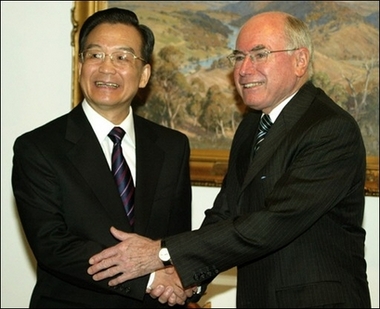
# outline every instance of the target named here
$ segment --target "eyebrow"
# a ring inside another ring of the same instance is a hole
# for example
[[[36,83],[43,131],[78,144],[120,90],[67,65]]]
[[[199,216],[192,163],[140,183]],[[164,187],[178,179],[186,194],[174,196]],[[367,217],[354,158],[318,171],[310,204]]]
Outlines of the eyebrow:
[[[262,50],[267,48],[264,45],[260,44],[261,45],[257,45],[250,50],[249,52]],[[233,54],[234,54],[245,53],[239,50],[233,50]]]
[[[116,50],[124,51],[128,51],[134,53],[132,54],[136,54],[136,52],[133,48],[129,47],[121,46],[122,47],[117,47]],[[85,48],[88,49],[96,48],[103,49],[101,48],[103,47],[98,44],[90,44]]]
[[[120,47],[117,49],[131,52],[134,54],[136,54],[136,52],[133,48],[129,47]]]

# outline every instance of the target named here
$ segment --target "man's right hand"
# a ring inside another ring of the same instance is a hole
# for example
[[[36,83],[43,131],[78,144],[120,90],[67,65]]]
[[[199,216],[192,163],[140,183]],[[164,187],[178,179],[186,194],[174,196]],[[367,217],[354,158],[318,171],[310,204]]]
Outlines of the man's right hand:
[[[191,297],[196,291],[196,287],[192,288],[184,289],[179,278],[178,274],[173,266],[170,266],[160,270],[156,271],[154,280],[151,286],[151,289],[146,291],[148,292],[152,298],[158,298],[159,302],[163,304],[167,302],[170,306],[179,305],[184,305],[187,298]]]

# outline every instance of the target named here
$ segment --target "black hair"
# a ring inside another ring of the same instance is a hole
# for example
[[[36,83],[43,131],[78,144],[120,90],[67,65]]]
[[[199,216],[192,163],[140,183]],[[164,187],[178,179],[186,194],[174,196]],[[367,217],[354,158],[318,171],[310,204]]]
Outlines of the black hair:
[[[118,24],[118,23],[132,26],[140,33],[142,40],[142,48],[141,53],[143,58],[149,63],[151,62],[151,59],[155,42],[154,34],[150,28],[142,24],[140,24],[138,18],[135,13],[129,10],[115,7],[102,10],[97,12],[87,18],[81,28],[79,36],[79,53],[83,52],[84,50],[87,38],[91,31],[97,26],[104,23],[113,24]]]

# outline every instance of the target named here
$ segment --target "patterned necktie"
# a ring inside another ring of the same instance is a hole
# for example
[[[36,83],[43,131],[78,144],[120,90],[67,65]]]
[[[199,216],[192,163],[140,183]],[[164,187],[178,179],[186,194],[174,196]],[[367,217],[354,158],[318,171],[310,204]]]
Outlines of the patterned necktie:
[[[113,141],[114,145],[112,155],[112,172],[116,183],[126,212],[131,226],[134,222],[134,193],[135,189],[132,176],[130,170],[122,152],[121,143],[122,139],[125,134],[125,132],[122,128],[118,127],[114,127],[108,135],[109,138]]]
[[[259,127],[259,131],[257,135],[256,142],[253,149],[253,157],[257,151],[260,147],[262,142],[263,141],[266,134],[273,123],[272,122],[269,115],[268,114],[264,114],[261,118],[260,120]]]

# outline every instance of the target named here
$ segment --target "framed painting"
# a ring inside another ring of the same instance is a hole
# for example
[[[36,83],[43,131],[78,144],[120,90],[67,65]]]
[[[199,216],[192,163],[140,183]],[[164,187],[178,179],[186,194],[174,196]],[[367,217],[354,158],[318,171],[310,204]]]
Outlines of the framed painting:
[[[365,141],[367,153],[367,170],[366,195],[379,196],[378,174],[379,166],[379,64],[379,24],[378,20],[379,8],[377,1],[327,1],[311,2],[285,1],[87,1],[74,1],[72,12],[73,79],[72,100],[73,107],[83,99],[78,82],[78,44],[79,30],[85,19],[96,11],[111,7],[121,7],[130,9],[138,15],[141,23],[150,27],[155,33],[156,41],[153,59],[153,74],[147,88],[141,91],[134,102],[134,107],[137,113],[151,120],[185,133],[189,138],[191,146],[190,164],[192,184],[196,186],[220,186],[227,169],[230,145],[236,129],[245,111],[245,107],[235,90],[232,78],[232,70],[226,57],[234,48],[236,36],[242,24],[255,13],[272,10],[279,10],[291,13],[304,20],[310,27],[315,47],[314,77],[313,82],[322,88],[341,106],[353,115],[360,127]],[[157,78],[160,72],[166,72]]]

